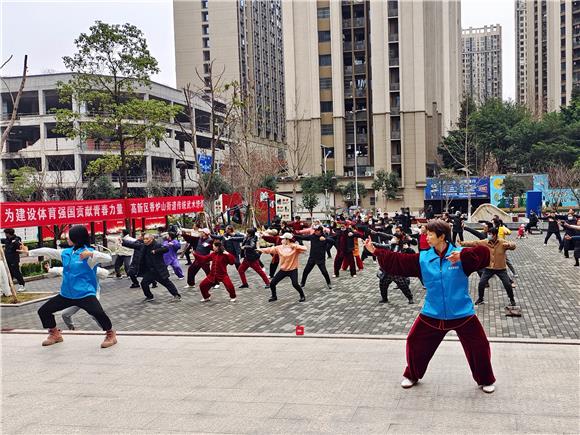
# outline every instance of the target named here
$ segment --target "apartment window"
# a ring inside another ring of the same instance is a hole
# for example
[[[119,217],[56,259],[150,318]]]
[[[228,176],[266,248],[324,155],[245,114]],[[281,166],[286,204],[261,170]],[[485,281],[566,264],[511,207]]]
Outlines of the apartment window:
[[[70,154],[70,155],[47,156],[48,171],[64,171],[75,170],[75,162],[74,155]]]
[[[321,124],[321,134],[324,135],[333,135],[333,124]]]
[[[330,78],[320,78],[319,81],[320,89],[331,89],[332,87],[332,79]]]
[[[208,0],[201,0],[201,5],[202,9],[207,9],[208,7]]]
[[[202,34],[205,35],[209,35],[209,25],[205,24],[203,25],[202,26]]]
[[[202,17],[202,22],[208,22],[208,13],[209,12],[205,11],[201,13]]]
[[[203,48],[210,48],[209,38],[203,38]]]
[[[330,66],[331,64],[331,55],[319,55],[319,65],[322,66]]]
[[[204,64],[203,66],[204,74],[209,74],[210,72],[210,65],[208,64]]]
[[[331,37],[330,35],[330,31],[318,31],[318,41],[321,42],[325,42],[330,41]]]
[[[333,110],[333,105],[332,101],[321,101],[320,104],[321,112],[332,112]]]
[[[330,14],[330,10],[329,7],[322,7],[324,8],[319,8],[317,11],[317,16],[319,19],[324,18],[329,18]]]
[[[203,60],[206,61],[210,61],[210,52],[208,51],[203,51]]]

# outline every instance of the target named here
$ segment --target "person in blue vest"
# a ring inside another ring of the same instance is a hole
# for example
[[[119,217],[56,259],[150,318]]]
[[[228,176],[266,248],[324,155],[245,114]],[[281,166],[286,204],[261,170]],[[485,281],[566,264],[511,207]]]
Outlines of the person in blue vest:
[[[491,393],[495,390],[495,379],[492,368],[490,346],[484,330],[475,313],[474,305],[469,294],[469,274],[487,266],[490,260],[490,252],[486,247],[460,248],[453,245],[451,241],[451,225],[441,220],[430,220],[426,226],[430,248],[415,254],[405,254],[375,247],[369,237],[365,244],[367,249],[376,255],[381,269],[387,273],[400,276],[421,277],[427,290],[423,308],[408,334],[406,347],[407,363],[401,384],[402,388],[411,388],[424,376],[429,362],[446,334],[451,330],[455,330],[465,352],[474,379],[484,392]]]
[[[77,225],[70,228],[68,237],[73,246],[59,251],[63,269],[63,276],[60,294],[49,300],[39,308],[38,314],[42,322],[43,327],[49,329],[49,335],[42,345],[49,346],[63,341],[60,329],[57,328],[54,313],[73,306],[82,308],[90,315],[94,317],[106,334],[105,340],[101,344],[101,348],[107,348],[117,343],[116,334],[112,327],[111,321],[103,309],[97,297],[98,284],[97,275],[97,264],[111,262],[112,259],[110,255],[96,251],[90,245],[89,233],[84,226]]]

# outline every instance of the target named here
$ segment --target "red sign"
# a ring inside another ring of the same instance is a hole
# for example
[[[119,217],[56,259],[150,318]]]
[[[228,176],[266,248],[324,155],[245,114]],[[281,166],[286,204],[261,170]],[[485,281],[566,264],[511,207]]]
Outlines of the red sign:
[[[6,202],[0,204],[0,227],[4,228],[15,227],[26,227],[56,224],[82,223],[96,221],[123,219],[126,217],[126,209],[124,200],[88,200],[84,201],[60,201],[17,203]]]
[[[135,198],[127,199],[127,215],[132,218],[153,217],[175,214],[181,214],[204,211],[203,196],[182,196],[178,197],[164,197],[142,198]]]

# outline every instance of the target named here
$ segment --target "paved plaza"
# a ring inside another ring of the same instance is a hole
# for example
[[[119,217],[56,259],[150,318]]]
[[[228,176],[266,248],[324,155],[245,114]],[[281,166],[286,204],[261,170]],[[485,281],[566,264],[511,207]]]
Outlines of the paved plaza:
[[[344,272],[334,281],[332,290],[327,290],[318,269],[314,269],[305,288],[307,299],[306,303],[297,303],[298,296],[287,279],[279,285],[279,300],[275,303],[268,303],[269,292],[253,270],[247,271],[251,288],[238,290],[238,301],[232,304],[223,286],[213,290],[212,302],[201,305],[199,289],[181,290],[185,282],[172,278],[182,293],[184,299],[179,303],[169,303],[171,295],[162,287],[155,290],[156,302],[144,304],[141,289],[129,289],[130,280],[110,278],[102,281],[102,303],[118,331],[154,331],[244,333],[292,333],[297,323],[305,326],[307,333],[338,334],[406,335],[422,306],[425,293],[418,279],[411,279],[416,305],[408,305],[406,299],[393,284],[390,290],[390,304],[379,304],[377,265],[367,258],[364,270],[354,279]],[[504,317],[504,307],[508,301],[500,282],[496,277],[490,282],[491,288],[486,291],[486,303],[476,309],[489,337],[552,339],[580,339],[580,318],[578,314],[580,302],[580,269],[573,267],[573,259],[565,259],[557,250],[556,241],[552,238],[547,247],[543,245],[543,236],[537,235],[530,238],[517,241],[518,249],[509,253],[519,275],[515,291],[516,299],[524,311],[521,318]],[[2,307],[2,329],[40,329],[41,325],[36,312],[41,303],[20,307]],[[31,290],[58,290],[61,279],[47,279],[29,283],[26,287]],[[82,330],[96,330],[96,325],[86,313],[80,311],[76,316],[77,327]],[[472,298],[476,297],[477,275],[473,274],[470,281]],[[234,268],[229,268],[236,287],[241,283]],[[301,256],[301,265],[305,264],[306,256]],[[200,271],[197,282],[205,275]],[[59,326],[65,328],[58,316]],[[266,264],[270,257],[263,255]],[[332,268],[330,259],[326,267]]]
[[[43,334],[2,334],[2,433],[6,434],[245,433],[347,433],[351,434],[388,433],[579,433],[578,347],[571,345],[492,343],[492,358],[497,379],[496,393],[488,395],[479,390],[472,379],[460,344],[455,340],[444,340],[432,361],[423,381],[408,391],[399,386],[405,359],[403,340],[369,339],[186,337],[166,337],[120,336],[118,345],[106,350],[98,348],[102,336],[66,334],[64,343],[47,348],[40,347]]]

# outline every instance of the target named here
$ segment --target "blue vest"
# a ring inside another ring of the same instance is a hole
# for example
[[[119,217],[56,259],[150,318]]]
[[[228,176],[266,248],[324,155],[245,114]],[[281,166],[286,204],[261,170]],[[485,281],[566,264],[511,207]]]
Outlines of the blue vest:
[[[428,250],[420,252],[420,265],[423,281],[427,290],[422,314],[436,319],[449,320],[465,317],[475,314],[474,306],[469,294],[469,282],[460,262],[453,264],[445,258],[441,259],[433,247]],[[461,251],[462,248],[456,247],[449,244],[445,257],[449,256],[454,251]]]
[[[89,296],[96,296],[98,284],[97,283],[96,267],[92,270],[88,263],[88,259],[80,260],[80,253],[86,250],[93,251],[93,248],[83,248],[73,251],[72,247],[63,250],[61,255],[63,266],[63,276],[60,293],[63,297],[71,299],[80,299]]]

